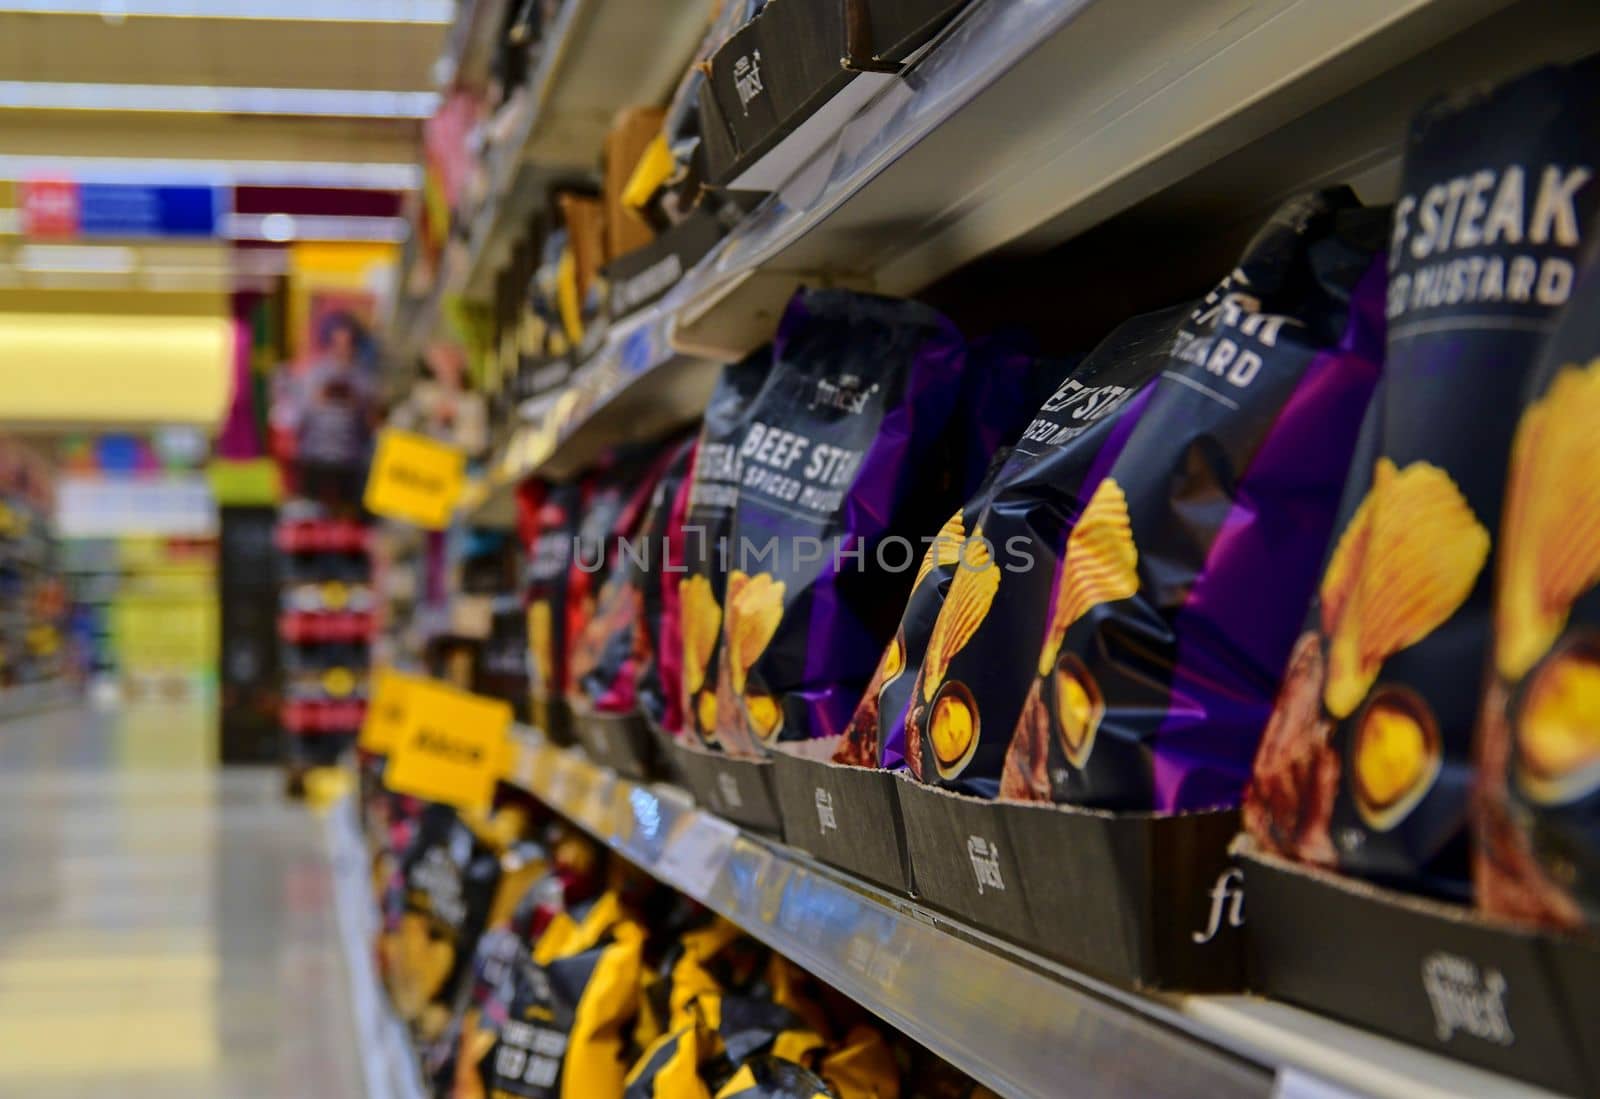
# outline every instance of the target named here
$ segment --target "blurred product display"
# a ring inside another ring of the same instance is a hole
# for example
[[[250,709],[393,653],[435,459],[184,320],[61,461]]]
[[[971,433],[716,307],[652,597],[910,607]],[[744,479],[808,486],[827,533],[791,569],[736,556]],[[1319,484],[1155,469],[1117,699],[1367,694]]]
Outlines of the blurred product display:
[[[91,93],[18,80],[19,152],[0,151],[0,306],[0,716],[72,698],[75,686],[119,714],[196,701],[217,711],[216,762],[261,765],[322,823],[330,877],[301,900],[339,938],[365,1092],[373,1099],[974,1099],[993,1095],[1600,1096],[1600,553],[1600,23],[1592,0],[457,0],[373,5],[127,5],[128,13],[0,10],[0,29],[71,17],[87,57],[248,23],[216,61],[252,79],[207,101],[261,129],[204,121],[132,176],[101,180],[51,105]],[[118,351],[132,378],[68,368]],[[208,276],[178,289],[167,249]],[[47,381],[5,384],[11,360]]]

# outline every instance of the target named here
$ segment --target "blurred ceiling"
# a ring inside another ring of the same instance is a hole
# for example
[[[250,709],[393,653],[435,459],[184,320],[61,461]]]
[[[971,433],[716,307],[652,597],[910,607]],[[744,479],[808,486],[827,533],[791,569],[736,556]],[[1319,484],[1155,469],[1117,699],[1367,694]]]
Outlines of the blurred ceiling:
[[[243,258],[258,267],[270,257],[230,254],[227,241],[280,242],[295,239],[394,240],[404,230],[396,194],[419,186],[421,119],[431,113],[438,91],[435,73],[454,14],[455,0],[0,0],[0,309],[16,309],[10,297],[27,288],[172,294],[237,285]],[[41,179],[86,183],[195,184],[256,189],[233,192],[234,211],[221,219],[215,240],[157,240],[28,241],[21,185]]]
[[[0,2],[0,154],[30,157],[198,158],[212,160],[416,163],[419,129],[417,118],[367,118],[371,97],[322,96],[318,106],[349,102],[357,117],[312,116],[292,103],[257,113],[168,112],[61,108],[84,100],[137,105],[146,89],[178,87],[187,99],[198,89],[311,89],[323,92],[436,92],[432,70],[444,44],[448,14],[443,5],[405,0],[105,0]],[[280,15],[272,19],[142,15],[139,11],[228,11]],[[55,104],[53,109],[7,107],[7,103]],[[327,18],[366,12],[365,20]],[[59,14],[76,9],[91,14]]]

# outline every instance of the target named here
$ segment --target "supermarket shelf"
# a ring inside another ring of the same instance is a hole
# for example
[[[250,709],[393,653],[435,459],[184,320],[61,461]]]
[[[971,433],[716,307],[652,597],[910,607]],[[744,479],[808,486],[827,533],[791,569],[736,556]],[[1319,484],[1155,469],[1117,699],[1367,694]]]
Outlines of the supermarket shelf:
[[[1064,1093],[1119,1096],[1268,1095],[1487,1096],[1532,1098],[1549,1094],[1284,1005],[1244,996],[1144,996],[1100,982],[980,933],[920,904],[872,888],[781,844],[753,836],[698,808],[676,787],[637,785],[593,764],[576,751],[553,748],[534,730],[519,729],[511,779],[660,880],[720,913],[1002,1095],[1034,1097]]]
[[[617,111],[627,106],[664,102],[684,70],[705,31],[706,7],[702,0],[565,0],[546,36],[545,44],[529,84],[534,96],[513,135],[496,150],[491,163],[489,197],[470,227],[467,262],[454,289],[481,301],[491,293],[494,272],[504,265],[523,223],[544,200],[546,185],[564,175],[592,176],[598,167],[604,139]]]
[[[496,38],[504,22],[509,0],[467,0],[461,5],[435,72],[438,84],[447,90],[455,86],[480,87],[486,83]]]
[[[509,529],[515,522],[514,487],[524,478],[535,475],[560,480],[580,474],[613,448],[653,440],[695,423],[702,416],[721,367],[711,360],[674,351],[670,338],[671,304],[645,311],[612,330],[598,352],[578,370],[560,398],[545,409],[528,409],[528,425],[514,434],[492,464],[483,492],[471,501],[466,516],[472,525]]]
[[[1406,122],[1417,106],[1440,89],[1505,76],[1539,63],[1584,54],[1600,45],[1600,22],[1584,0],[1187,0],[981,0],[901,81],[891,82],[837,139],[731,235],[678,317],[677,345],[732,360],[770,338],[783,303],[798,285],[841,281],[896,295],[912,294],[978,257],[1006,249],[1034,252],[1065,242],[1121,213],[1136,212],[1146,223],[1227,226],[1258,218],[1285,194],[1319,183],[1357,180],[1370,198],[1387,199]]]

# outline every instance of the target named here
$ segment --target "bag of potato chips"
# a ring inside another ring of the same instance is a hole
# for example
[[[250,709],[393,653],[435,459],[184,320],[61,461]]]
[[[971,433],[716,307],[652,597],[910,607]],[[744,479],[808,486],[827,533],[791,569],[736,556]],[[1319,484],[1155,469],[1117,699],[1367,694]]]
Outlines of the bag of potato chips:
[[[530,480],[518,488],[519,529],[527,551],[524,594],[526,607],[529,656],[530,722],[558,744],[571,744],[570,716],[565,698],[569,678],[568,615],[568,575],[572,565],[577,527],[585,493],[581,483],[551,484]]]
[[[800,292],[790,301],[775,341],[773,374],[757,398],[738,449],[741,473],[723,612],[715,743],[730,754],[756,755],[778,740],[823,738],[843,732],[866,680],[864,671],[886,640],[910,584],[915,538],[948,507],[955,486],[937,458],[960,395],[964,343],[948,320],[922,305],[832,290]]]
[[[1565,68],[1546,68],[1501,87],[1449,96],[1421,113],[1411,126],[1391,241],[1387,357],[1367,456],[1352,469],[1348,505],[1255,768],[1245,823],[1263,847],[1385,883],[1456,899],[1467,898],[1469,755],[1490,648],[1492,533],[1498,529],[1516,413],[1556,313],[1571,291],[1580,251],[1580,229],[1591,222],[1600,200],[1593,177],[1600,150],[1600,58]]]
[[[649,639],[644,620],[646,594],[651,584],[651,563],[659,553],[659,543],[650,545],[656,523],[658,488],[673,466],[681,472],[690,443],[666,447],[637,480],[627,485],[627,500],[615,516],[598,558],[582,546],[575,567],[587,581],[583,586],[598,587],[591,611],[578,627],[573,647],[571,700],[575,709],[593,713],[624,715],[636,711],[635,678],[649,657]],[[596,563],[603,567],[588,571]]]
[[[590,1096],[621,1095],[628,1065],[624,1058],[637,1000],[645,930],[627,913],[618,892],[608,891],[581,912],[557,914],[531,952],[516,959],[510,977],[510,995],[504,1018],[476,1066],[486,1095],[519,1099],[586,1099]]]
[[[429,804],[423,811],[409,849],[400,860],[400,879],[404,900],[400,917],[380,938],[380,956],[387,985],[399,1016],[411,1026],[420,1044],[436,1040],[448,1022],[457,988],[468,968],[472,952],[489,916],[500,874],[499,854],[481,842],[451,807]]]
[[[1498,915],[1569,929],[1600,922],[1600,494],[1600,242],[1600,224],[1590,223],[1590,256],[1535,373],[1512,440],[1496,570],[1492,661],[1476,749],[1474,884],[1478,907]]]
[[[1283,206],[1250,244],[1236,269],[1176,333],[1169,359],[1103,430],[1066,441],[1004,475],[968,542],[930,640],[907,723],[908,758],[925,779],[1019,800],[1049,800],[1116,810],[1175,812],[1236,806],[1327,539],[1347,464],[1377,374],[1381,331],[1381,216],[1361,209],[1347,190],[1306,195]]]
[[[653,727],[675,737],[685,726],[683,690],[681,613],[678,586],[687,569],[684,531],[693,468],[699,440],[690,438],[658,487],[647,529],[649,544],[643,603],[643,622],[647,653],[636,682],[640,710]]]
[[[728,571],[726,543],[738,497],[741,463],[737,452],[754,398],[765,383],[772,364],[771,348],[762,348],[739,363],[724,367],[708,405],[698,442],[682,528],[685,574],[677,579],[681,649],[682,696],[689,723],[702,738],[714,738],[718,672],[715,658],[722,622],[722,606]]]
[[[964,506],[927,542],[901,620],[860,700],[834,756],[835,763],[896,769],[904,764],[904,723],[912,683],[917,677],[931,630],[948,589],[964,539],[963,517],[977,514],[992,492],[996,480],[1011,454],[1010,444],[1029,425],[1033,412],[1058,389],[1080,360],[1039,359],[993,340],[974,345],[968,357],[969,401],[954,427],[957,468],[963,468],[963,488],[971,494]]]

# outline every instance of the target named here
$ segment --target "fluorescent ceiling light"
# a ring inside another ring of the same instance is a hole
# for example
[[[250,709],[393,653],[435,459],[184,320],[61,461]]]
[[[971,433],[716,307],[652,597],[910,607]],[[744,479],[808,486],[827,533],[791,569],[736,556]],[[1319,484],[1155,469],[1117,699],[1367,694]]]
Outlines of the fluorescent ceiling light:
[[[294,187],[332,189],[415,190],[422,184],[422,168],[417,164],[343,162],[156,159],[80,156],[36,156],[0,154],[0,179],[58,178],[97,183],[205,184],[223,186]]]
[[[436,92],[194,86],[0,81],[0,109],[101,111],[423,119],[435,113],[440,97]]]
[[[104,274],[126,274],[134,271],[135,255],[131,248],[121,246],[28,244],[17,251],[17,266],[22,270],[41,273]]]
[[[454,0],[0,0],[0,14],[98,15],[113,20],[135,17],[194,18],[443,25],[453,21]]]

